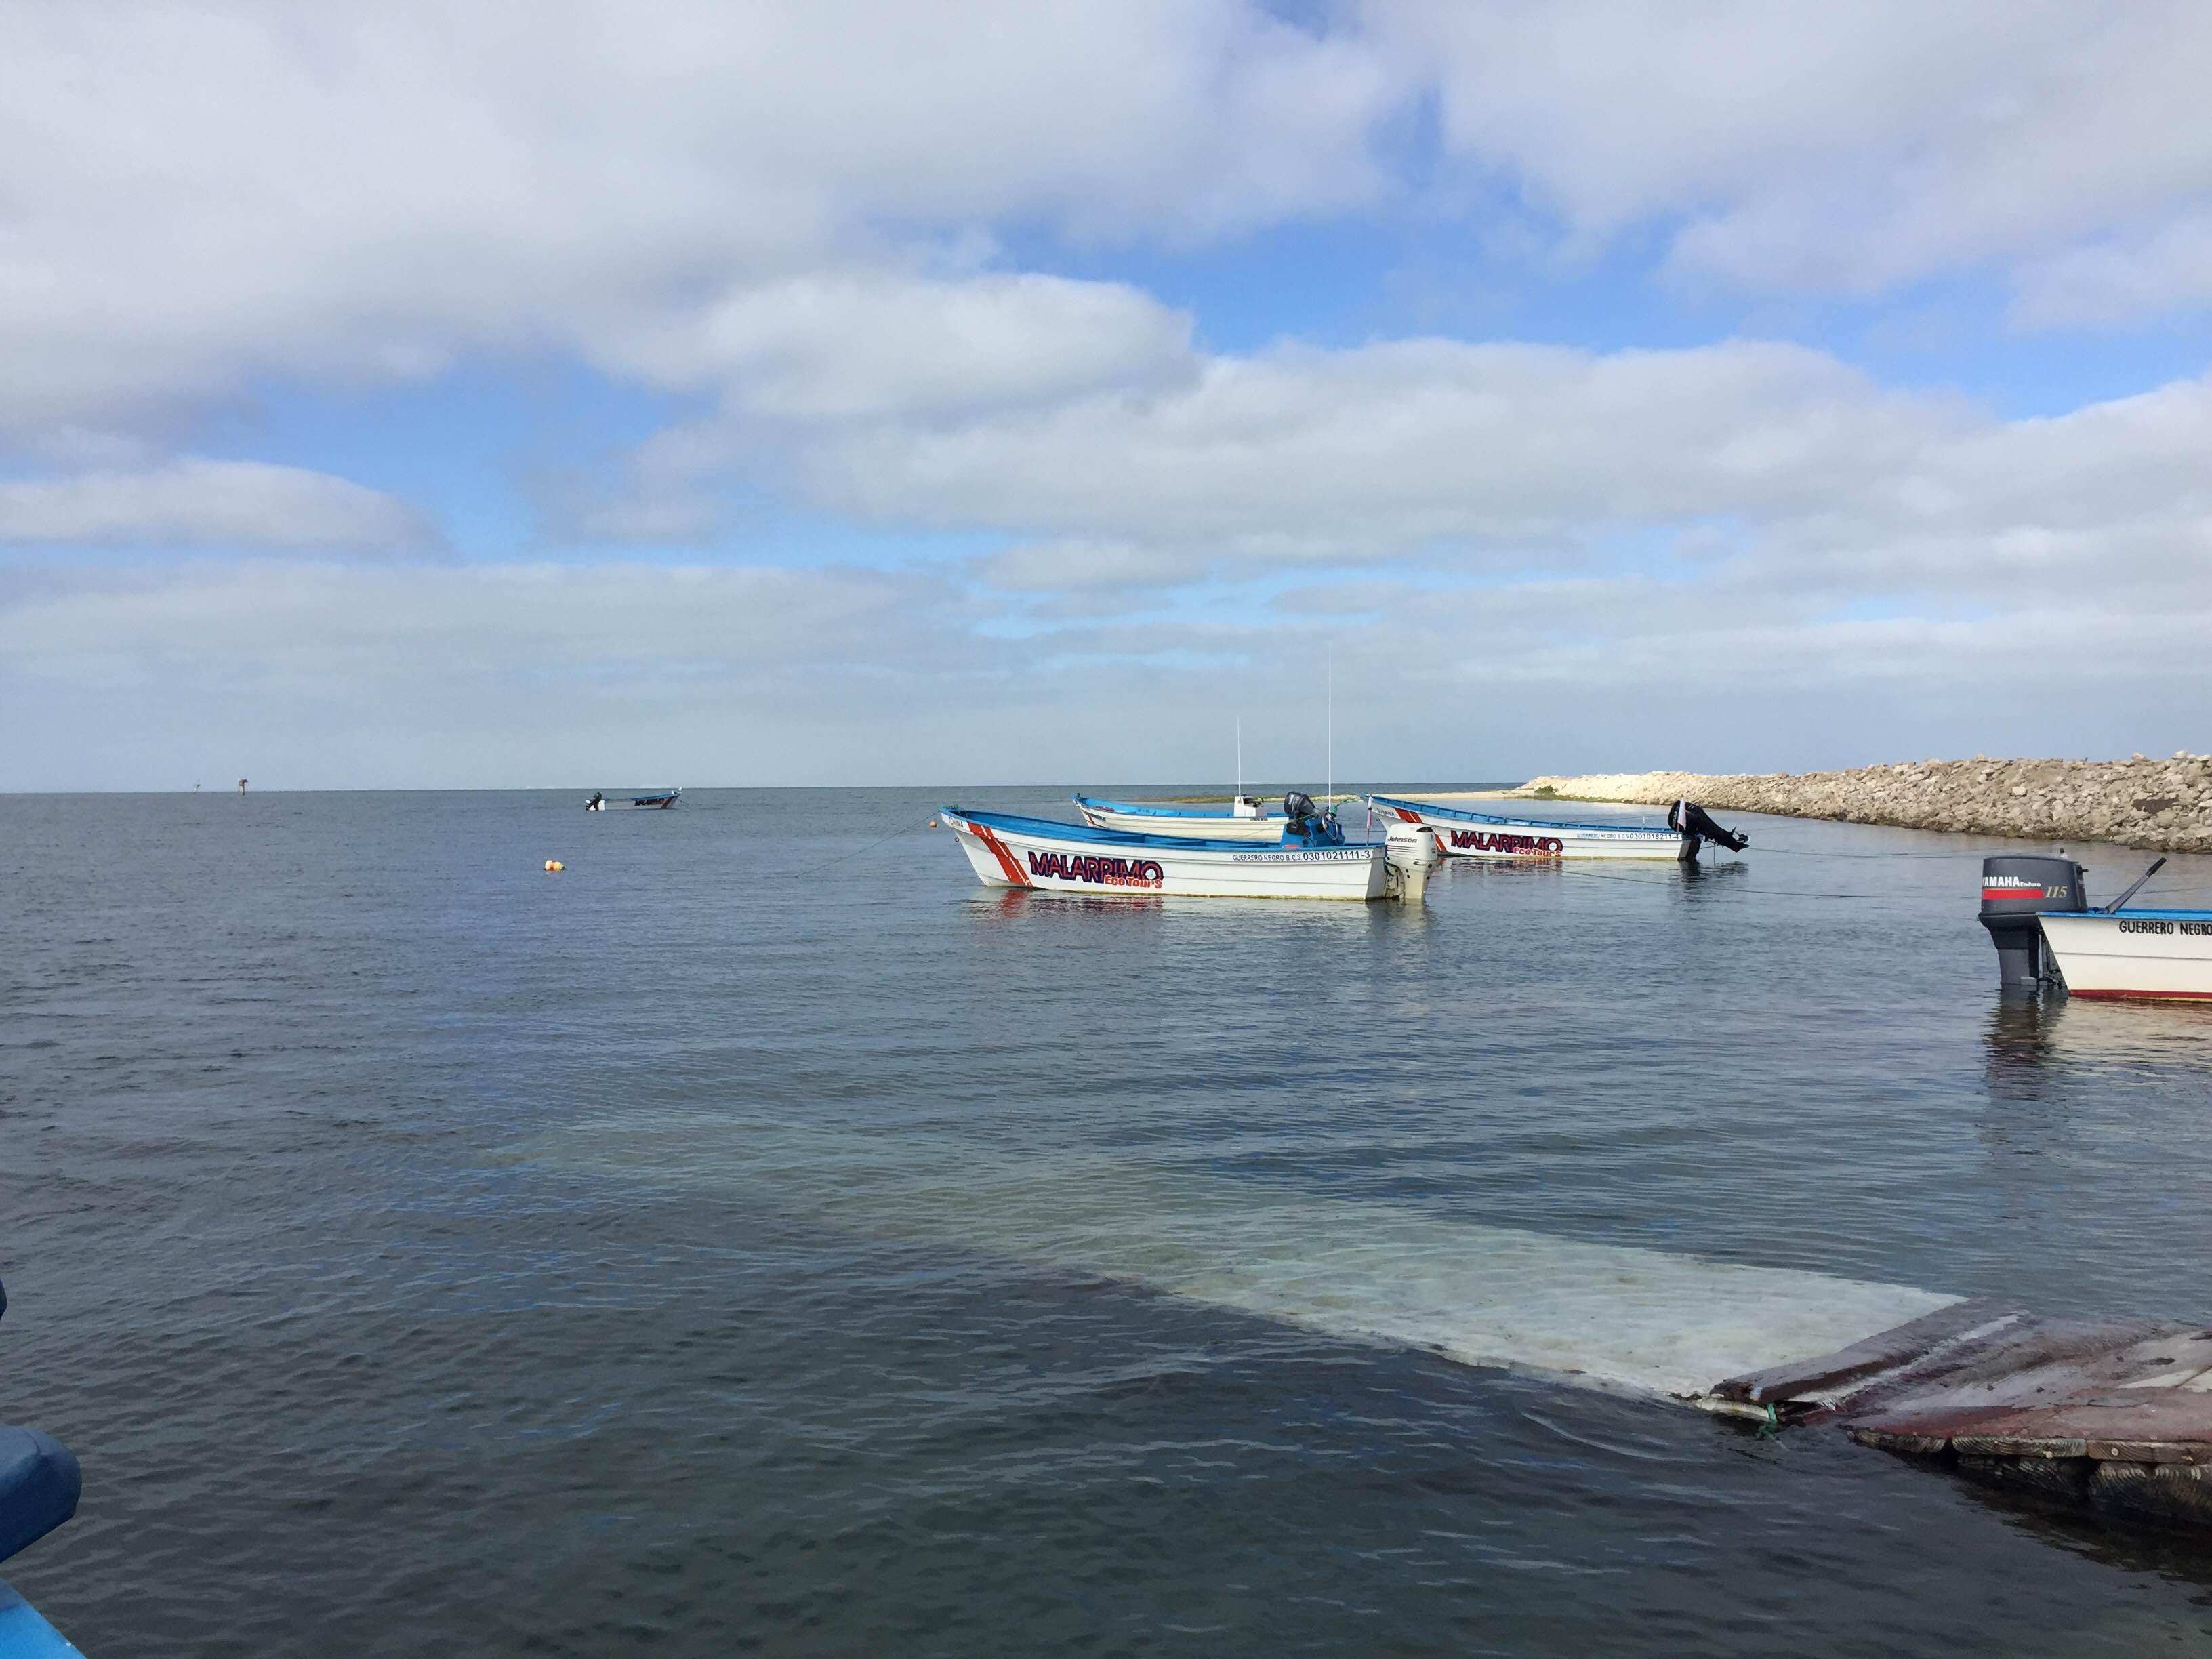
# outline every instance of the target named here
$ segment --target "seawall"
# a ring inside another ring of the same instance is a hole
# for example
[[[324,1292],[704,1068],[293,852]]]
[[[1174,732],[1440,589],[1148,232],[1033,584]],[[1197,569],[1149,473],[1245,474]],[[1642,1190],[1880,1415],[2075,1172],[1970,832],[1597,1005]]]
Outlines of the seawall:
[[[1929,761],[1801,775],[1703,775],[1679,772],[1536,777],[1510,793],[1659,805],[1685,796],[1710,808],[1994,836],[2100,842],[2166,851],[2212,852],[2212,757],[2181,751],[2169,759],[2100,761],[2047,759]]]

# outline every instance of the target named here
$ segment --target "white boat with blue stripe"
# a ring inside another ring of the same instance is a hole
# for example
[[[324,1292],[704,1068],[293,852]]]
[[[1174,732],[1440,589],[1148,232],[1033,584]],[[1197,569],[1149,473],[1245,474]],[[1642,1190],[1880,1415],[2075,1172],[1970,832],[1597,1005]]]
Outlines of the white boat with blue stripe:
[[[1277,843],[1282,840],[1288,820],[1283,813],[1269,813],[1262,799],[1238,793],[1227,812],[1158,803],[1128,803],[1102,800],[1077,794],[1073,801],[1085,822],[1093,827],[1145,834],[1255,843]]]
[[[949,806],[939,814],[984,885],[1105,897],[1216,896],[1373,901],[1386,896],[1386,848],[1383,843],[1346,844],[1333,815],[1312,811],[1282,822],[1290,826],[1269,843],[1140,833]]]
[[[1370,805],[1385,817],[1424,827],[1435,835],[1439,850],[1445,856],[1497,860],[1604,859],[1693,860],[1705,839],[1734,851],[1747,846],[1747,838],[1722,828],[1692,802],[1677,802],[1663,825],[1551,821],[1514,817],[1383,795],[1368,796]]]

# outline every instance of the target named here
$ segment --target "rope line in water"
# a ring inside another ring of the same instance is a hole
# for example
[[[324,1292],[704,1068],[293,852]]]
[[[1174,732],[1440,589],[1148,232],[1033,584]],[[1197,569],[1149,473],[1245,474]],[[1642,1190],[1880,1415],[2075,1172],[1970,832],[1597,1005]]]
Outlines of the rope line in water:
[[[1725,890],[1763,896],[1796,896],[1841,900],[1876,900],[1898,898],[1904,896],[1895,891],[1872,893],[1828,892],[1803,890],[1783,890],[1731,885]],[[1583,878],[1616,881],[1630,884],[1674,888],[1681,884],[1668,878],[1628,876],[1579,868],[1563,862],[1558,867],[1564,873]]]

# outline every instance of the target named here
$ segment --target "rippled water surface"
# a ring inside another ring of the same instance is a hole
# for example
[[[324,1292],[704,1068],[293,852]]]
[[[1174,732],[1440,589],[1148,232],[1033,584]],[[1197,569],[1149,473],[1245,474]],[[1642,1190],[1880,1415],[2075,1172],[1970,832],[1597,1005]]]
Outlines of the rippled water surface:
[[[2188,1010],[1999,1001],[1966,839],[1751,818],[1752,853],[1701,870],[1449,867],[1420,908],[991,895],[928,817],[933,792],[695,792],[675,812],[582,815],[570,793],[0,798],[0,1416],[58,1432],[84,1461],[80,1517],[3,1571],[88,1653],[1387,1653],[2064,1654],[2212,1650],[2212,1547],[2027,1510],[1815,1430],[1766,1438],[1653,1398],[1675,1377],[1976,1292],[2044,1310],[2212,1316],[2212,1016]],[[2174,859],[2155,890],[2212,903],[2207,861]],[[2101,898],[2142,862],[2110,848],[2087,857]],[[976,803],[1054,812],[1065,792],[995,791]]]

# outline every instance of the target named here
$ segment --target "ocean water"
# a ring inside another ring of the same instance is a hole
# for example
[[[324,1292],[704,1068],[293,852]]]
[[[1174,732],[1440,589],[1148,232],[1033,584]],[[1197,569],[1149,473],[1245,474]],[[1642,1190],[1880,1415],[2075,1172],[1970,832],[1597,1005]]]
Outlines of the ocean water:
[[[2212,1650],[2212,1545],[2034,1510],[1817,1431],[1766,1436],[1669,1404],[1669,1391],[1975,1293],[2057,1311],[2212,1315],[2212,1017],[2200,1011],[2002,1000],[1975,911],[1976,842],[1750,817],[1751,854],[1698,870],[1447,867],[1422,908],[1044,897],[985,892],[929,815],[941,791],[695,791],[675,812],[582,815],[580,793],[0,798],[0,1418],[56,1431],[84,1462],[80,1517],[0,1571],[90,1654],[1364,1653],[2066,1654]],[[2154,890],[2212,903],[2207,861],[2175,858]],[[964,791],[969,803],[1052,812],[1066,791]],[[2110,896],[2144,860],[2093,849],[2093,898]]]

